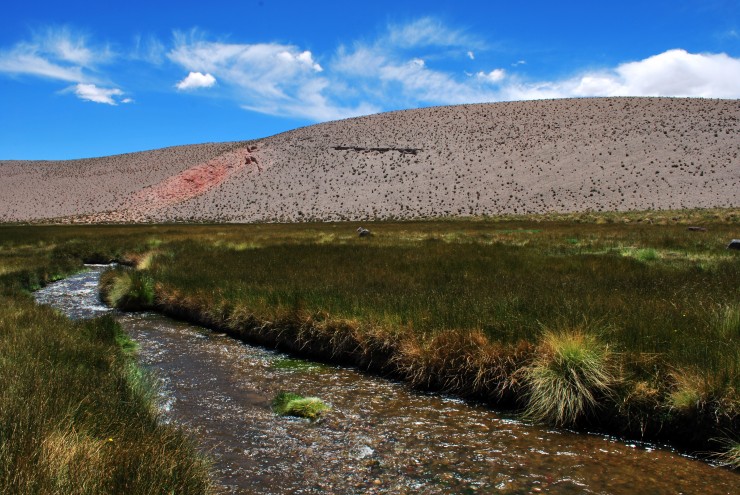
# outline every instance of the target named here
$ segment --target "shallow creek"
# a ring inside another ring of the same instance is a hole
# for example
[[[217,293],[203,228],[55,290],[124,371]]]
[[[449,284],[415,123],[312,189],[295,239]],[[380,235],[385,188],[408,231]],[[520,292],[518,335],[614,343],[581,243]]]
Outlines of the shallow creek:
[[[161,382],[161,407],[164,419],[184,425],[215,460],[215,477],[225,493],[294,494],[408,493],[431,494],[453,493],[664,494],[740,494],[740,476],[655,446],[626,443],[605,436],[578,434],[525,424],[489,409],[452,398],[414,391],[404,384],[373,377],[349,369],[290,359],[286,355],[248,345],[218,333],[151,313],[117,314],[121,325],[140,344],[139,359]],[[110,311],[97,300],[97,278],[106,267],[90,266],[90,270],[51,285],[35,293],[37,301],[56,307],[72,318],[89,318]],[[281,390],[320,397],[332,405],[333,411],[318,422],[279,417],[271,411],[271,400]]]

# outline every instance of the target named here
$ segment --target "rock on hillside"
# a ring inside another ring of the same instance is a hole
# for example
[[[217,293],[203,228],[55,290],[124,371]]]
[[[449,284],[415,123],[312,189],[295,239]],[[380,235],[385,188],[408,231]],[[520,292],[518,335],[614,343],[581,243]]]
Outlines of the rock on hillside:
[[[737,192],[740,188],[740,100],[649,98],[605,98],[516,102],[438,107],[387,113],[310,126],[252,142],[189,146],[97,159],[61,162],[0,162],[0,219],[8,220],[71,217],[78,221],[205,220],[234,222],[398,218],[559,211],[659,209],[740,206]]]

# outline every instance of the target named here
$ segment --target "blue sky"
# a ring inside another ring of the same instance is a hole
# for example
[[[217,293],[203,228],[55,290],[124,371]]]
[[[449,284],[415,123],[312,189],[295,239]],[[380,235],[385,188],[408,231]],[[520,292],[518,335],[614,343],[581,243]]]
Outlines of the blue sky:
[[[390,110],[461,103],[588,96],[689,96],[719,98],[740,98],[740,0],[583,2],[524,1],[432,1],[314,2],[277,0],[145,2],[55,1],[28,1],[5,4],[0,21],[0,159],[63,159],[106,155],[173,145],[258,138],[318,122]]]

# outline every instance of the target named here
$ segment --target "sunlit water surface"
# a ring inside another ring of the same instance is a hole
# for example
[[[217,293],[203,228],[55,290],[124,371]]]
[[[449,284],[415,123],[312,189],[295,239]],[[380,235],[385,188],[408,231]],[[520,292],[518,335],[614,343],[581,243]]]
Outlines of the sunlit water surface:
[[[403,384],[370,376],[349,369],[287,359],[283,354],[248,345],[218,333],[151,313],[117,314],[122,327],[140,344],[139,359],[161,382],[161,407],[165,420],[184,425],[215,460],[215,477],[225,493],[286,494],[414,493],[425,494],[459,493],[658,494],[740,494],[740,475],[655,447],[626,443],[602,436],[578,434],[524,424],[483,407],[440,395],[420,393]],[[97,300],[97,280],[105,267],[91,265],[90,270],[51,285],[35,294],[39,302],[53,305],[73,318],[90,318],[110,311]],[[332,405],[332,412],[317,423],[275,416],[270,401],[282,390],[320,397]]]

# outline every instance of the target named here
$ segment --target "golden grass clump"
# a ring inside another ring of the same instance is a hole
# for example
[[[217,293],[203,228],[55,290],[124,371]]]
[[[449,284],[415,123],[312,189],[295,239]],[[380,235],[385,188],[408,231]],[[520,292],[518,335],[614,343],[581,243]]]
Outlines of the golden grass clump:
[[[608,347],[600,342],[596,337],[579,329],[569,331],[547,331],[543,336],[535,354],[533,361],[522,369],[524,380],[529,390],[526,416],[534,420],[545,422],[560,426],[574,425],[586,414],[593,412],[601,398],[611,395],[617,380]]]
[[[473,395],[482,396],[494,400],[500,400],[517,384],[511,378],[515,371],[531,355],[531,345],[521,341],[518,345],[503,345],[493,341],[479,330],[449,330],[425,339],[409,332],[402,340],[394,357],[394,364],[402,376],[416,386],[434,388],[462,395]]]
[[[704,408],[710,394],[709,387],[705,379],[696,372],[688,372],[687,371],[670,373],[674,383],[672,389],[669,393],[667,399],[669,408],[674,412],[685,416],[694,415]]]
[[[76,432],[66,432],[52,431],[41,441],[41,452],[38,469],[49,481],[52,489],[57,493],[72,493],[79,487],[85,487],[91,491],[104,490],[100,483],[106,480],[100,477],[99,473],[105,470],[105,456],[103,452],[106,446],[106,440],[93,438]]]

